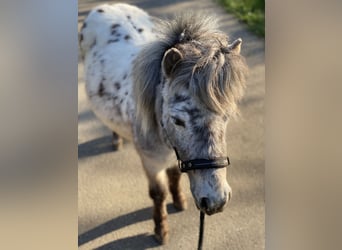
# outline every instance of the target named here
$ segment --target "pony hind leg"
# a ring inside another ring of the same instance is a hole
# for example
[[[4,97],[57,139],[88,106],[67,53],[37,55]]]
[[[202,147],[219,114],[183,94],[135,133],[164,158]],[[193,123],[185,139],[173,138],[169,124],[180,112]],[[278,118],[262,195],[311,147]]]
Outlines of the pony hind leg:
[[[112,144],[114,151],[120,150],[122,148],[123,144],[123,138],[115,132],[113,132],[112,135]]]
[[[185,196],[182,191],[180,185],[181,172],[180,171],[177,166],[167,168],[166,172],[168,177],[169,186],[169,190],[172,196],[173,202],[174,207],[179,210],[185,210],[187,207]]]

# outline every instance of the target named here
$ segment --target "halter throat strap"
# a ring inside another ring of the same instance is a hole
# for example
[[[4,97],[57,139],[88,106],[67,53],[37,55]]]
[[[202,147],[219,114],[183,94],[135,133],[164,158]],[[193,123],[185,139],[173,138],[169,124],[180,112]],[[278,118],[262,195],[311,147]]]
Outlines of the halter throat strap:
[[[221,157],[210,159],[196,159],[185,161],[181,160],[177,151],[175,147],[174,149],[177,157],[178,162],[178,166],[181,172],[186,172],[190,170],[201,169],[207,169],[222,168],[226,167],[230,165],[230,162],[229,157]]]

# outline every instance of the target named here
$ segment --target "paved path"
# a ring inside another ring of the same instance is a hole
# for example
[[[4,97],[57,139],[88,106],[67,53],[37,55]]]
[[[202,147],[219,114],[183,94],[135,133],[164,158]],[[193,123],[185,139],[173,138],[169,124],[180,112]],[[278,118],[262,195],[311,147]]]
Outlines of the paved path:
[[[151,207],[152,203],[148,195],[147,181],[144,175],[140,160],[131,143],[126,143],[121,151],[113,152],[111,146],[111,132],[100,123],[89,109],[84,88],[83,67],[79,62],[78,105],[78,132],[79,168],[78,183],[79,196],[78,200],[79,212],[79,249],[196,249],[198,233],[199,213],[195,207],[190,191],[187,176],[183,176],[182,185],[187,197],[189,208],[183,212],[176,212],[170,204],[171,200],[168,196],[168,203],[170,234],[170,243],[165,246],[159,246],[152,237],[153,227],[153,222],[151,218]],[[231,38],[241,37],[243,41],[242,54],[246,57],[250,70],[247,92],[240,105],[242,116],[238,121],[232,121],[228,128],[228,145],[232,166],[229,170],[228,180],[233,190],[233,198],[224,212],[206,218],[204,245],[204,249],[265,249],[264,161],[264,138],[263,123],[265,87],[264,40],[257,37],[247,31],[245,26],[239,23],[233,16],[226,14],[222,7],[209,0],[188,0],[164,1],[133,0],[126,2],[138,5],[153,15],[161,17],[168,17],[177,11],[186,10],[205,10],[220,17],[221,29],[227,32]],[[79,0],[79,25],[89,10],[94,6],[109,1],[93,1]]]

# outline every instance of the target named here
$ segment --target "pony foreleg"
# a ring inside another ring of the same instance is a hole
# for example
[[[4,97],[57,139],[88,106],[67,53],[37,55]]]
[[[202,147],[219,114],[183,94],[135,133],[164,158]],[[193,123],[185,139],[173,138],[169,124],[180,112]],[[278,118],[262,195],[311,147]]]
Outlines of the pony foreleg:
[[[177,166],[175,166],[167,169],[167,173],[169,185],[169,190],[172,195],[173,203],[174,207],[179,210],[185,210],[187,207],[185,196],[182,191],[180,185],[181,172],[180,171]]]
[[[167,193],[166,192],[166,187],[162,181],[158,180],[158,178],[157,178],[153,180],[149,179],[149,194],[152,199],[154,203],[153,213],[153,217],[155,225],[155,229],[154,230],[156,239],[162,244],[165,244],[168,240],[168,225],[167,218],[166,201],[165,201]]]

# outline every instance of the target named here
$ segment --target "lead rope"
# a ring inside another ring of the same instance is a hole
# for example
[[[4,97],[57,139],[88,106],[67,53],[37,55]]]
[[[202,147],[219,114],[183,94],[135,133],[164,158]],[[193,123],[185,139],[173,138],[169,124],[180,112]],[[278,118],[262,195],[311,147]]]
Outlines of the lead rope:
[[[199,233],[198,246],[198,250],[202,250],[203,240],[204,224],[205,215],[204,212],[201,211],[200,214],[200,226]]]
[[[200,224],[199,233],[198,244],[198,248],[197,248],[198,250],[202,250],[203,241],[204,225],[205,213],[201,211],[200,212]],[[181,161],[178,153],[176,148],[174,146],[174,150],[178,161],[178,165],[180,166]]]
[[[198,246],[198,250],[202,250],[203,241],[204,225],[205,213],[201,211],[200,212],[200,224],[199,233]],[[176,148],[174,146],[174,150],[178,161],[178,165],[180,166],[181,162],[179,155]]]

